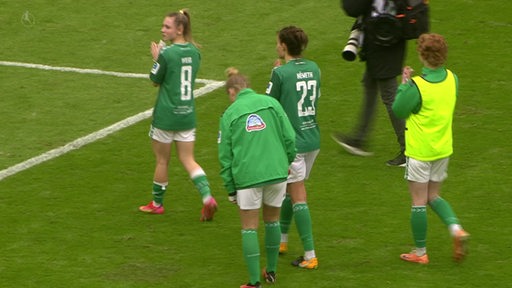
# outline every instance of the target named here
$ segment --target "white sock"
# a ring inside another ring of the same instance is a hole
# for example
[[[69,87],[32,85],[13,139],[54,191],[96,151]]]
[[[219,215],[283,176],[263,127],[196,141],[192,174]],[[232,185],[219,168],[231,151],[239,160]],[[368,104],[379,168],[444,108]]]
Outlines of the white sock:
[[[212,197],[213,196],[209,195],[205,197],[202,199],[203,204],[207,204],[210,200]]]
[[[422,256],[426,254],[426,247],[422,247],[424,248],[416,248],[416,255],[418,256]]]
[[[462,230],[462,226],[458,224],[452,224],[450,225],[449,226],[449,230],[452,237],[454,237],[458,231]]]
[[[283,243],[283,242],[286,243],[288,242],[288,234],[281,234],[281,238],[280,242]]]
[[[304,258],[306,259],[304,260],[309,260],[313,258],[316,258],[315,250],[309,250],[311,251],[306,251],[305,254]]]

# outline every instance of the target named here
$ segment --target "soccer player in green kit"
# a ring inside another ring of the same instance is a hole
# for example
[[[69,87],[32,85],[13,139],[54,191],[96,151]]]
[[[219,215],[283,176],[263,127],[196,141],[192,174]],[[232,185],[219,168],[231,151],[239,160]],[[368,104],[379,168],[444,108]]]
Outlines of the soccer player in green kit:
[[[320,70],[315,62],[302,58],[302,53],[308,43],[308,38],[306,34],[301,28],[293,26],[283,27],[278,33],[276,49],[278,55],[285,63],[273,69],[266,93],[279,101],[285,110],[296,133],[296,141],[297,155],[289,170],[286,198],[283,202],[280,218],[281,230],[281,243],[280,252],[285,253],[287,249],[289,227],[293,218],[295,220],[297,229],[303,244],[304,254],[293,261],[292,265],[307,269],[316,269],[318,265],[318,260],[315,253],[310,212],[306,199],[305,181],[309,175],[320,148],[320,134],[316,118],[318,102],[320,95]]]
[[[429,263],[426,246],[427,224],[427,204],[437,214],[447,227],[453,239],[453,257],[455,261],[462,261],[466,254],[466,244],[470,235],[462,227],[458,218],[448,202],[440,196],[442,182],[447,178],[447,170],[450,156],[453,152],[452,122],[457,97],[458,77],[444,66],[447,56],[447,45],[445,39],[441,35],[433,33],[420,35],[417,41],[417,50],[420,59],[424,66],[421,76],[415,76],[411,78],[412,69],[408,66],[403,69],[402,82],[398,89],[396,98],[392,106],[393,111],[398,118],[406,119],[406,169],[404,178],[408,181],[412,204],[410,220],[412,233],[416,247],[413,251],[399,255],[401,259],[405,261],[422,264]]]
[[[200,53],[192,38],[190,24],[190,15],[186,9],[168,14],[164,19],[161,30],[163,41],[170,41],[171,45],[167,47],[163,44],[151,43],[151,51],[154,62],[150,75],[150,79],[159,89],[158,95],[153,112],[153,119],[149,135],[152,139],[152,145],[156,160],[156,164],[153,181],[153,200],[147,205],[138,207],[140,211],[153,214],[164,214],[163,200],[168,184],[168,168],[171,151],[171,143],[175,143],[178,157],[201,195],[203,204],[200,221],[211,221],[217,209],[217,204],[211,193],[210,187],[205,173],[194,157],[194,149],[196,120],[193,91],[196,77],[201,61]]]
[[[242,246],[244,258],[249,272],[249,282],[240,288],[261,287],[260,278],[260,254],[258,234],[260,208],[263,207],[263,220],[265,228],[265,242],[267,267],[262,271],[266,282],[275,283],[280,241],[280,229],[279,220],[280,210],[286,191],[286,181],[288,174],[288,167],[295,157],[295,133],[285,112],[278,101],[265,95],[258,94],[249,87],[248,79],[233,68],[229,68],[227,72],[229,77],[226,83],[226,90],[232,103],[221,116],[218,144],[222,178],[231,202],[238,204],[242,228]]]

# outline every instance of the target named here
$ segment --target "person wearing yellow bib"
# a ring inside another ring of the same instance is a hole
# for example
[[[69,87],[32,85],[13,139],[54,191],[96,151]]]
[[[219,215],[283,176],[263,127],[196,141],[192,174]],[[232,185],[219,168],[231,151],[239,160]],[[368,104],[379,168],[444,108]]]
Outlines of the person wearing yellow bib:
[[[406,130],[405,134],[406,144],[406,163],[405,178],[408,182],[412,203],[410,220],[412,233],[416,248],[409,253],[401,254],[400,258],[405,261],[423,264],[427,264],[429,261],[426,249],[427,219],[427,204],[440,218],[448,228],[453,239],[453,257],[455,261],[462,261],[466,255],[467,241],[470,235],[462,227],[458,218],[448,202],[439,195],[442,183],[447,177],[447,171],[449,159],[453,152],[452,124],[458,89],[458,77],[444,66],[447,56],[447,45],[443,36],[433,33],[420,35],[417,41],[417,50],[420,59],[424,66],[420,75],[411,77],[413,71],[411,67],[407,66],[403,68],[402,81],[398,88],[396,97],[392,107],[393,113],[399,118],[406,120]]]

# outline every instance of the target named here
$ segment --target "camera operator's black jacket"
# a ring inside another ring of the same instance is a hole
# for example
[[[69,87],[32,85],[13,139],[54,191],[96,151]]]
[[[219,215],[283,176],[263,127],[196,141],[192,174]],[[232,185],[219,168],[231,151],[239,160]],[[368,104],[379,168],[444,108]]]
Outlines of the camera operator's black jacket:
[[[364,37],[362,50],[363,58],[366,62],[366,70],[372,78],[384,79],[399,76],[401,72],[404,62],[406,50],[406,40],[402,40],[391,46],[381,46],[369,41],[369,37]],[[341,7],[347,15],[355,18],[362,16],[363,31],[366,35],[365,27],[365,23],[371,15],[373,0],[340,0]]]

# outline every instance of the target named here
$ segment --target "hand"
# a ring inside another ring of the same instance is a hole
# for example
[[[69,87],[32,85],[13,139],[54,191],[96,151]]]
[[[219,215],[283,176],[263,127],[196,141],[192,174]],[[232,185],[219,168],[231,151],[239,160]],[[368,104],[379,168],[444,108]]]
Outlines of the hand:
[[[403,84],[408,82],[410,79],[414,71],[410,66],[406,66],[403,68],[402,75],[402,79],[401,83]]]
[[[160,48],[161,50],[162,46],[155,42],[151,42],[151,46],[150,48],[153,60],[156,61],[157,61],[159,53],[160,53]]]
[[[228,198],[229,202],[234,203],[232,204],[237,204],[237,192],[235,191],[236,192],[229,193]]]
[[[276,59],[273,64],[274,67],[278,67],[282,65],[281,59]]]
[[[166,43],[162,40],[160,40],[158,44],[158,45],[160,48],[161,49],[164,47],[166,47]]]

